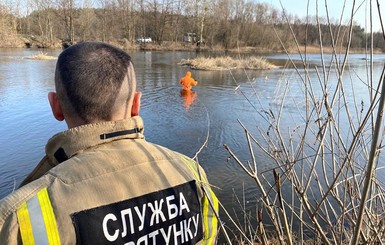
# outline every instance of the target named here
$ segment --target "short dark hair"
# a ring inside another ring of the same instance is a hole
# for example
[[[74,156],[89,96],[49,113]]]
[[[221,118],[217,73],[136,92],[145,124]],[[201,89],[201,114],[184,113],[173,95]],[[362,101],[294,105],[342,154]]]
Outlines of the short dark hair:
[[[113,109],[123,82],[128,78],[128,88],[127,101],[129,100],[132,93],[133,84],[132,77],[130,73],[131,58],[127,53],[120,49],[108,44],[99,42],[84,42],[72,46],[63,51],[59,56],[56,67],[55,78],[55,83],[58,97],[64,111],[68,113],[74,113],[86,123],[97,121],[109,121],[114,113]]]

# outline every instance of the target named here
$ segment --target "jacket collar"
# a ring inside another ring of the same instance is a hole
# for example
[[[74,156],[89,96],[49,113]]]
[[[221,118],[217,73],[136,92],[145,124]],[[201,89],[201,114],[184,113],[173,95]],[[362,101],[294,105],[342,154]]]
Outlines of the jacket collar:
[[[88,124],[73,128],[55,135],[48,142],[46,146],[46,153],[50,160],[56,165],[70,158],[79,152],[98,145],[121,139],[144,139],[143,131],[144,132],[143,122],[140,116],[136,116],[128,119],[117,121],[102,122],[93,124]]]

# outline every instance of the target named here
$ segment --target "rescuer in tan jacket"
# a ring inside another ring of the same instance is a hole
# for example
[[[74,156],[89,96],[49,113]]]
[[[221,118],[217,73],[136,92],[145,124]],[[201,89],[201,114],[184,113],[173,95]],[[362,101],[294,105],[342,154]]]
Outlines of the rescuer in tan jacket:
[[[102,43],[91,42],[74,45],[62,52],[57,62],[55,77],[56,92],[50,92],[48,96],[54,117],[60,121],[65,120],[69,129],[52,137],[46,145],[46,155],[33,171],[23,182],[20,188],[0,201],[0,244],[124,244],[128,245],[159,244],[212,244],[216,243],[218,202],[208,183],[203,169],[193,160],[181,154],[145,141],[143,134],[143,123],[139,115],[141,93],[136,92],[136,79],[130,56],[118,48]]]

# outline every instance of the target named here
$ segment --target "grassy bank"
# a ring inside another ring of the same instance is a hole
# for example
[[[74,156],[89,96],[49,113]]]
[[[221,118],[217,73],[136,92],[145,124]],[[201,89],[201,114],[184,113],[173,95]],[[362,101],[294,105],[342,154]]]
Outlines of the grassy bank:
[[[277,67],[264,59],[259,57],[252,57],[236,59],[228,56],[222,57],[199,57],[192,59],[182,59],[179,64],[184,66],[188,66],[192,69],[203,70],[216,70],[247,69],[251,69],[255,70],[260,69],[273,69]]]

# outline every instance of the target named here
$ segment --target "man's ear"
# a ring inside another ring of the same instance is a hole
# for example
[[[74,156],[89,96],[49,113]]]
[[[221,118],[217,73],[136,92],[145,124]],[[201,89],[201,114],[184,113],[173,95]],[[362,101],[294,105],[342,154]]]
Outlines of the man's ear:
[[[64,119],[64,115],[61,106],[57,97],[57,94],[54,92],[49,92],[48,94],[48,98],[51,108],[53,115],[58,121],[63,121]]]
[[[139,115],[141,100],[142,93],[140,92],[135,92],[133,100],[133,102],[131,110],[131,114],[132,118],[133,116],[137,116]]]

